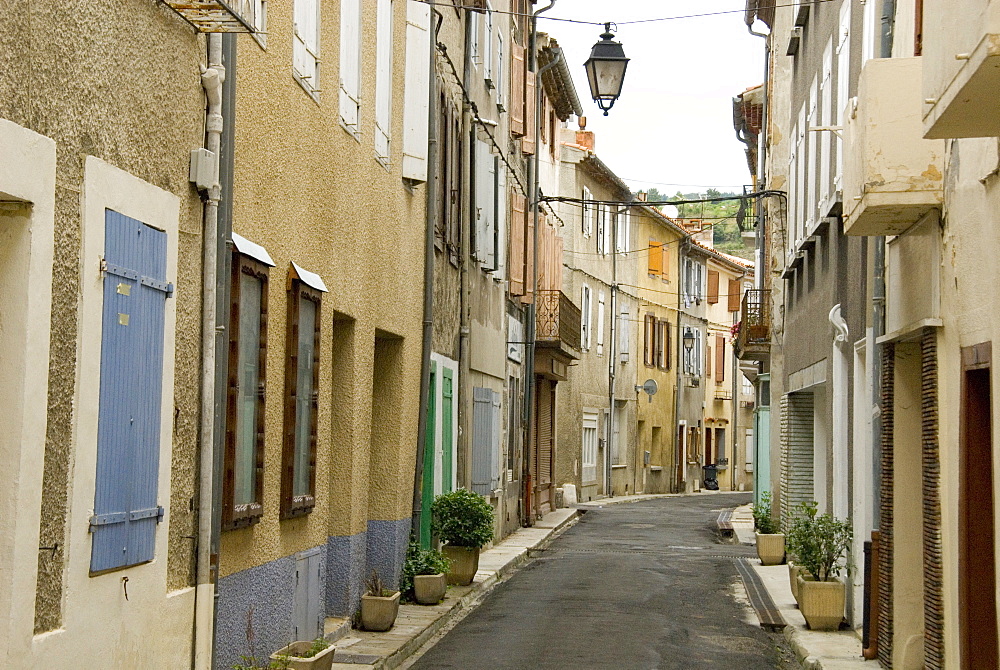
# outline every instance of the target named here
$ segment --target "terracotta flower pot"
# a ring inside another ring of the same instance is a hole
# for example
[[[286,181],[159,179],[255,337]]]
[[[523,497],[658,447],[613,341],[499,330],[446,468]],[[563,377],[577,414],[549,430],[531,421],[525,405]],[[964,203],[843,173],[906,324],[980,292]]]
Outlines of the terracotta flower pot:
[[[785,534],[764,534],[756,533],[756,540],[757,552],[762,564],[766,566],[773,565],[779,565],[784,561],[785,549]]]
[[[464,585],[471,584],[478,569],[480,549],[459,546],[445,545],[441,550],[451,562],[451,566],[447,576],[447,584]]]
[[[398,613],[400,594],[397,590],[392,596],[381,597],[379,596],[363,595],[361,599],[361,616],[362,626],[365,630],[379,632],[387,631],[392,628]]]
[[[271,654],[270,659],[280,663],[286,659],[290,670],[330,670],[336,649],[332,644],[311,657],[301,657],[296,654],[305,653],[312,645],[312,641],[297,641]]]
[[[413,576],[414,597],[419,604],[426,605],[432,605],[437,604],[442,601],[445,595],[447,586],[446,576],[443,572],[435,575],[417,575]]]
[[[846,599],[846,591],[844,583],[839,580],[820,582],[809,576],[808,578],[800,574],[798,578],[798,586],[800,610],[810,629],[834,631],[838,629],[843,619]]]

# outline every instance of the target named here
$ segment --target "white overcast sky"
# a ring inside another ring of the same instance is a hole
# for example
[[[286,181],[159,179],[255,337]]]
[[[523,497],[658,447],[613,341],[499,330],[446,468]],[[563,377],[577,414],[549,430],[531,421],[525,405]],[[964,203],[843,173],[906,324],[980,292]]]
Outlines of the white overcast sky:
[[[606,118],[591,100],[583,64],[603,31],[602,27],[539,19],[538,30],[552,35],[564,49],[591,130],[596,133],[596,153],[635,190],[654,187],[666,193],[700,191],[713,186],[725,191],[751,182],[742,145],[737,141],[732,124],[732,97],[764,81],[764,40],[749,34],[742,19],[745,0],[559,0],[544,16],[619,24],[615,39],[622,43],[629,62],[622,95]],[[625,22],[731,10],[735,13],[629,25]],[[540,0],[537,7],[548,4]]]

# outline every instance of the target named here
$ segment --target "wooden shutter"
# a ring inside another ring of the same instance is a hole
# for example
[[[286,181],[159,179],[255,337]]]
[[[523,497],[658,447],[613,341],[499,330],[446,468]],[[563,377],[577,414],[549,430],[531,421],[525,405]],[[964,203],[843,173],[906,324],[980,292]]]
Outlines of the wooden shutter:
[[[489,456],[490,478],[490,485],[492,490],[500,490],[500,464],[502,429],[501,408],[501,394],[496,391],[492,391],[491,414],[491,447]]]
[[[526,71],[525,76],[525,102],[524,107],[525,131],[521,141],[522,154],[532,155],[536,152],[534,130],[536,122],[536,97],[537,93],[536,80],[536,75],[534,72]]]
[[[670,266],[670,261],[671,245],[668,243],[661,243],[661,250],[662,263],[661,268],[661,276],[664,281],[669,280]]]
[[[729,280],[728,285],[728,311],[733,312],[740,311],[742,298],[741,293],[741,282],[738,280]]]
[[[522,301],[526,303],[531,303],[534,299],[535,286],[534,283],[534,267],[535,259],[533,241],[535,227],[533,213],[529,210],[526,214],[525,237],[524,243],[525,271],[525,289]]]
[[[708,294],[707,301],[711,304],[715,304],[719,302],[719,295],[720,273],[714,270],[708,270]]]
[[[705,359],[706,369],[706,376],[711,378],[712,374],[712,366],[713,362],[712,351],[712,346],[706,343],[706,355]]]
[[[648,274],[652,276],[661,276],[663,268],[663,264],[662,243],[653,240],[649,240],[648,265]]]
[[[510,131],[512,135],[519,137],[525,134],[524,112],[525,104],[525,48],[515,42],[511,44],[511,57],[512,63],[510,101]]]
[[[92,547],[90,571],[94,573],[154,560],[156,528],[164,513],[158,505],[158,482],[164,350],[165,302],[172,288],[166,281],[167,234],[136,220],[107,209],[105,220],[105,271],[103,297],[97,448],[94,513],[90,520]]]
[[[655,316],[651,314],[647,314],[644,318],[644,365],[651,367],[655,365],[655,354],[656,346],[655,341],[656,335]]]
[[[479,387],[474,387],[473,398],[474,402],[473,423],[472,458],[472,491],[488,497],[492,492],[491,485],[491,476],[490,457],[493,441],[493,428],[492,424],[493,410],[493,391],[487,388]]]
[[[669,370],[672,364],[672,349],[671,345],[672,337],[671,333],[672,331],[672,327],[669,322],[667,322],[666,329],[665,345],[666,357],[666,369]]]
[[[552,267],[550,273],[552,285],[552,290],[561,291],[562,287],[562,262],[564,245],[564,241],[562,237],[555,234],[555,229],[553,229],[554,238],[553,251],[553,258]]]
[[[509,276],[510,280],[510,291],[512,295],[521,296],[525,291],[525,254],[526,198],[518,193],[512,193],[511,200],[510,247]]]
[[[420,2],[407,2],[405,83],[404,84],[402,177],[417,182],[426,181],[427,173],[428,124],[428,98],[430,73],[426,61],[430,37],[430,6]]]
[[[725,350],[726,346],[725,337],[721,335],[716,335],[715,340],[715,381],[719,383],[723,382],[725,379]]]

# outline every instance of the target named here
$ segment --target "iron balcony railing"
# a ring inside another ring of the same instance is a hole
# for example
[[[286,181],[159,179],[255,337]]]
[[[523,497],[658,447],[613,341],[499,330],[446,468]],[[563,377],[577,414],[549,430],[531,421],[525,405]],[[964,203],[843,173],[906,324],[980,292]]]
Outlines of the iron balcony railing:
[[[565,294],[557,290],[541,290],[538,296],[536,330],[536,338],[539,342],[562,343],[579,351],[581,342],[581,310]]]
[[[736,356],[743,359],[754,359],[769,352],[771,323],[770,304],[770,289],[749,289],[744,295],[742,306],[742,318],[735,344]]]

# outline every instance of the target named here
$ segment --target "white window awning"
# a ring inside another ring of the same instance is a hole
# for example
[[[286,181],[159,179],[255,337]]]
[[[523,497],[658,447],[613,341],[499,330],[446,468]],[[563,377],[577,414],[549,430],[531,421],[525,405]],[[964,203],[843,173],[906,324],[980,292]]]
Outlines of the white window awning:
[[[308,286],[316,290],[323,292],[329,292],[321,277],[317,274],[306,270],[302,268],[293,261],[291,264],[295,273],[299,279]]]
[[[234,246],[239,253],[243,254],[271,267],[276,265],[272,258],[264,247],[249,240],[234,232],[231,235]]]

